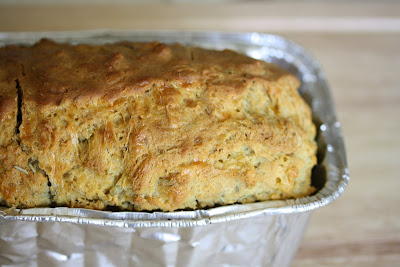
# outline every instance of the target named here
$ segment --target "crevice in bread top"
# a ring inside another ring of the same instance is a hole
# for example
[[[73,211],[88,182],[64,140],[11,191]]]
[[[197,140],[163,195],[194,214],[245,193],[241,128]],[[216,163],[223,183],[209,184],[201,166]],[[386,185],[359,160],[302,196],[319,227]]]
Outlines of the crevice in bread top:
[[[61,206],[119,210],[155,210],[170,211],[182,209],[193,209],[274,199],[296,198],[308,195],[314,190],[310,185],[311,170],[316,163],[315,127],[312,122],[310,109],[298,93],[299,82],[296,77],[277,66],[242,55],[230,50],[216,51],[174,44],[121,42],[112,44],[96,45],[81,44],[77,45],[60,44],[44,39],[30,47],[8,46],[0,48],[0,201],[2,205],[23,208],[45,206]]]

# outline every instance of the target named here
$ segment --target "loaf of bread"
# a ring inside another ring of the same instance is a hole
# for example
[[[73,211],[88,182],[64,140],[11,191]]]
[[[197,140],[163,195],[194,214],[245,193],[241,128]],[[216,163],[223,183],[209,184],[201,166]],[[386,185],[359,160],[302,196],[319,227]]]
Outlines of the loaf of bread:
[[[310,183],[311,171],[316,162],[315,127],[312,122],[311,111],[298,92],[299,82],[296,77],[277,66],[245,56],[229,50],[215,51],[175,44],[122,42],[102,45],[72,44],[58,44],[50,40],[44,39],[32,46],[7,46],[0,48],[0,205],[19,208],[64,206],[108,210],[151,210],[171,211],[183,209],[196,209],[238,203],[304,197],[314,191]]]

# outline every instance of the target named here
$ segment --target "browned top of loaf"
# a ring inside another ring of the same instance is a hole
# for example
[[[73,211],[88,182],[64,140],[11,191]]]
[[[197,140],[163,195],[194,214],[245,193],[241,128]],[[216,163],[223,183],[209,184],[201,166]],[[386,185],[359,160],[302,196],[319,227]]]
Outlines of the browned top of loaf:
[[[17,95],[16,80],[20,75],[21,71],[21,67],[18,63],[14,54],[11,50],[19,48],[14,47],[12,48],[4,49],[0,49],[0,89],[0,121],[5,118],[7,112],[15,108],[17,104]]]
[[[228,94],[234,94],[245,89],[244,83],[253,76],[262,76],[270,80],[274,80],[287,73],[273,64],[268,64],[228,50],[221,52],[207,50],[175,44],[169,46],[155,42],[151,43],[138,43],[124,42],[102,46],[82,44],[74,46],[69,44],[57,44],[52,41],[44,39],[29,49],[22,50],[18,47],[8,47],[3,53],[12,54],[21,53],[15,59],[23,68],[24,76],[20,79],[31,89],[23,99],[27,101],[33,101],[42,106],[49,106],[58,105],[70,101],[79,106],[81,104],[86,105],[89,99],[112,101],[122,96],[141,94],[155,83],[162,84],[174,83],[178,87],[202,85],[206,82],[210,85],[218,85],[221,89],[215,93]]]

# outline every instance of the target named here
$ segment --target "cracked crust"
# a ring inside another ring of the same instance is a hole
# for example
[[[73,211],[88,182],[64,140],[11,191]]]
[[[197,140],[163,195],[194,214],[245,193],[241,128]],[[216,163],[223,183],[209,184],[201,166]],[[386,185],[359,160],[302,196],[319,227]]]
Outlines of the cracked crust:
[[[81,45],[57,44],[49,40],[43,40],[31,47],[12,46],[0,48],[0,130],[0,201],[9,206],[30,207],[51,205],[100,209],[115,207],[122,210],[163,210],[192,209],[261,200],[293,198],[310,194],[314,190],[310,185],[311,168],[316,164],[315,128],[312,123],[310,110],[297,92],[299,82],[294,76],[274,65],[252,59],[229,50],[214,51],[198,48],[156,43],[137,43],[125,42],[103,45]]]

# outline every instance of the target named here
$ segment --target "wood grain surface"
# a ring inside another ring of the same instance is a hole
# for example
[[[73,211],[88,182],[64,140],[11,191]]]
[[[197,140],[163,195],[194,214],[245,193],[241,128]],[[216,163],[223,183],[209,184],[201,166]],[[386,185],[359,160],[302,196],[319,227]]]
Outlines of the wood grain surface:
[[[0,31],[34,31],[100,29],[173,29],[271,32],[281,34],[303,45],[319,60],[331,86],[339,119],[342,124],[346,145],[351,181],[343,196],[333,203],[315,211],[300,248],[291,266],[400,266],[400,177],[397,169],[400,164],[400,5],[395,1],[374,2],[370,1],[345,2],[321,1],[292,2],[287,1],[257,2],[234,1],[210,5],[185,4],[179,5],[173,3],[153,5],[112,5],[107,4],[57,5],[0,5]]]

